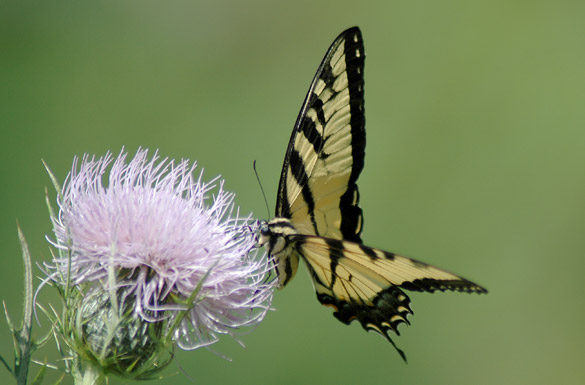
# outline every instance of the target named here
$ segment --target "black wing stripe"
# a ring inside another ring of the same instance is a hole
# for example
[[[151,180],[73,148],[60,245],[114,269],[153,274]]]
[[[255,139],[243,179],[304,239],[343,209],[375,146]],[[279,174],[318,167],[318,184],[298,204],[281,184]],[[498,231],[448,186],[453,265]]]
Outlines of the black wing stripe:
[[[338,262],[339,258],[343,256],[337,251],[343,249],[343,245],[342,241],[333,239],[325,239],[326,242],[329,248],[329,254],[330,264],[329,268],[331,273],[331,281],[329,285],[330,289],[334,287],[338,276],[336,272],[337,272]]]
[[[301,190],[304,201],[308,208],[308,211],[312,225],[317,229],[317,226],[314,215],[314,209],[315,205],[314,198],[308,183],[308,174],[307,176],[305,165],[300,155],[296,149],[292,149],[290,156],[290,165],[292,174],[299,186],[302,186]],[[286,208],[290,210],[289,206]]]
[[[340,209],[344,214],[342,218],[341,229],[344,239],[360,243],[361,241],[360,235],[363,222],[362,210],[358,207],[359,198],[359,194],[356,182],[364,166],[365,150],[366,141],[365,134],[364,91],[364,84],[363,71],[365,63],[365,53],[361,36],[356,39],[347,39],[345,44],[346,71],[347,75],[348,87],[350,91],[350,110],[351,142],[353,165],[347,191],[341,196],[340,205]]]
[[[359,246],[363,253],[370,257],[371,260],[373,261],[377,259],[378,257],[374,250],[362,244],[359,244]]]
[[[315,110],[318,120],[322,127],[326,126],[327,120],[323,110],[324,102],[313,94],[316,98],[311,108]]]
[[[323,137],[317,129],[316,124],[310,117],[306,116],[304,119],[304,122],[301,127],[304,135],[308,142],[313,146],[313,150],[318,154],[321,153],[323,145]],[[322,127],[325,123],[321,123]],[[322,115],[322,109],[321,112]]]

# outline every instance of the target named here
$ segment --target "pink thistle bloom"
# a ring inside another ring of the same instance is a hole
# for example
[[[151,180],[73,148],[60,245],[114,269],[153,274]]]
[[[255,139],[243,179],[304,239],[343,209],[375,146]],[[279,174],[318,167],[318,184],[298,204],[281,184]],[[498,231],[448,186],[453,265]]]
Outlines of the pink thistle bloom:
[[[184,160],[176,162],[167,158],[160,160],[157,152],[148,160],[148,150],[139,149],[133,159],[127,162],[127,153],[122,151],[114,162],[111,153],[97,159],[84,155],[79,166],[76,158],[58,198],[59,214],[51,214],[55,239],[50,241],[59,251],[50,264],[45,265],[51,281],[61,287],[72,286],[85,294],[78,307],[87,312],[89,318],[100,318],[96,315],[113,297],[103,293],[114,291],[113,302],[121,302],[115,306],[130,308],[135,317],[149,324],[159,324],[158,331],[162,337],[167,332],[182,349],[193,349],[215,343],[221,333],[232,335],[240,328],[259,324],[269,308],[275,286],[270,274],[270,261],[263,255],[257,257],[255,224],[250,227],[251,217],[241,217],[233,205],[234,194],[224,191],[223,182],[217,178],[208,183],[202,182],[202,175],[192,176],[197,165]],[[95,325],[82,330],[85,334],[103,327]]]

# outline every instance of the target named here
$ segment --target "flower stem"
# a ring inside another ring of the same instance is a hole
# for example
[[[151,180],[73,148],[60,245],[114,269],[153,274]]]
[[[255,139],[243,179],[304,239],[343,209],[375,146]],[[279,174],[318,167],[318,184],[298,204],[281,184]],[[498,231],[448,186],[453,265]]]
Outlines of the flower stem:
[[[104,383],[106,377],[105,375],[99,366],[89,362],[84,362],[84,369],[76,370],[74,374],[74,385],[100,385]]]
[[[17,378],[17,384],[24,385],[27,383],[28,371],[32,353],[34,349],[31,338],[32,320],[33,295],[32,272],[30,253],[26,241],[19,225],[18,226],[18,234],[21,245],[25,270],[25,281],[23,319],[21,327],[14,335],[16,351],[15,362],[15,371]]]

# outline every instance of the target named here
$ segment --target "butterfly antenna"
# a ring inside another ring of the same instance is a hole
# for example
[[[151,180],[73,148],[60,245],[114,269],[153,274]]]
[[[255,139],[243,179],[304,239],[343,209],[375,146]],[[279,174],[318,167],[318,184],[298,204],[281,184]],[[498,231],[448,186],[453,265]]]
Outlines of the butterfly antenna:
[[[256,166],[256,160],[254,160],[253,163],[253,168],[263,196],[267,210],[268,215],[267,218],[271,218],[270,211],[266,196],[264,189],[258,174]]]

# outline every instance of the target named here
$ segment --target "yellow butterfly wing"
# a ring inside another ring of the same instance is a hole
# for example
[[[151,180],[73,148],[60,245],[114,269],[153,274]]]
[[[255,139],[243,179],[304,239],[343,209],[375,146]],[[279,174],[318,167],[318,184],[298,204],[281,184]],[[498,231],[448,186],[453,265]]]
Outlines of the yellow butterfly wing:
[[[360,28],[355,27],[345,31],[335,39],[320,65],[312,82],[294,127],[284,161],[277,198],[276,217],[289,218],[299,233],[317,235],[360,242],[362,212],[358,205],[358,190],[356,182],[363,167],[365,148],[364,86],[363,74],[365,54]]]
[[[409,297],[400,289],[429,292],[440,291],[451,291],[487,293],[486,289],[457,275],[416,260],[352,242],[307,235],[297,235],[294,240],[295,250],[306,261],[314,284],[318,299],[322,304],[333,308],[335,317],[347,325],[357,319],[365,330],[378,332],[393,344],[404,359],[404,353],[396,347],[387,332],[392,331],[398,334],[398,325],[408,322],[407,315],[412,314]]]

